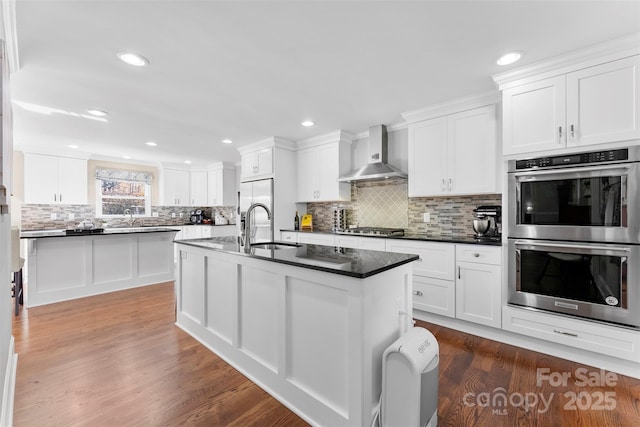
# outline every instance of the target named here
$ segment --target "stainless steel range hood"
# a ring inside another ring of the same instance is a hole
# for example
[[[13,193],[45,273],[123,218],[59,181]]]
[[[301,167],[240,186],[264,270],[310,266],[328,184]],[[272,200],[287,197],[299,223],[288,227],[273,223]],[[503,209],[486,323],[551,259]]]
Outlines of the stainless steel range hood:
[[[401,170],[387,163],[387,131],[384,125],[369,127],[368,148],[368,153],[369,157],[368,164],[358,169],[338,178],[338,182],[347,182],[371,180],[380,180],[392,178],[396,178],[407,179],[407,174]]]

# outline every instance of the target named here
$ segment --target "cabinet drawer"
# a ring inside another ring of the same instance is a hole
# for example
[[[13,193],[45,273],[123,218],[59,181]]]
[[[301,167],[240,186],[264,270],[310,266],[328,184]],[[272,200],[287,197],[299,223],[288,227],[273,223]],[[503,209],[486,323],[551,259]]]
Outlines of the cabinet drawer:
[[[298,233],[294,232],[288,232],[282,231],[280,235],[280,237],[281,241],[297,243],[298,241]]]
[[[359,237],[358,246],[359,249],[385,251],[386,247],[385,238],[379,238]]]
[[[554,315],[509,307],[503,307],[503,329],[529,336],[585,350],[599,353],[636,362],[640,362],[640,332]]]
[[[335,244],[337,247],[348,248],[352,248],[357,249],[359,246],[359,237],[355,236],[341,235],[335,235]]]
[[[298,243],[302,243],[331,246],[334,246],[334,235],[330,234],[315,233],[309,232],[302,232],[298,234]]]
[[[386,251],[389,252],[415,254],[420,256],[420,259],[413,264],[413,275],[422,276],[451,281],[455,280],[455,244],[435,242],[427,242],[413,241],[401,239],[386,239]]]
[[[474,245],[456,244],[456,260],[460,261],[489,264],[501,265],[501,253],[502,255],[501,247],[497,247],[478,245]]]
[[[419,310],[454,318],[455,316],[455,282],[424,277],[413,275],[413,308]]]

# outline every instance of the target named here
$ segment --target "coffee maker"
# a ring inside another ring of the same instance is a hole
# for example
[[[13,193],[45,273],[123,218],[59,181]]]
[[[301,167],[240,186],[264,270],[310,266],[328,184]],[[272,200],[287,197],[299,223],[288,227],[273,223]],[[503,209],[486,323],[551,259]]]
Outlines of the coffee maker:
[[[479,206],[473,210],[475,218],[473,220],[473,231],[474,229],[476,239],[499,240],[501,236],[502,225],[501,224],[501,206],[485,205],[487,206]]]

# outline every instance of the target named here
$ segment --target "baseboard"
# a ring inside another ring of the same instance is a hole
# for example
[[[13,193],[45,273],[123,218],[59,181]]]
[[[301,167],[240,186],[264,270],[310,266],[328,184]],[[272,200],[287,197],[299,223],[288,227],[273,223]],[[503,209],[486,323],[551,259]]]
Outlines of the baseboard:
[[[0,426],[5,427],[9,427],[13,425],[14,398],[15,398],[15,386],[17,367],[18,356],[15,352],[15,344],[14,337],[11,336],[8,355],[3,392],[2,404],[0,416]]]

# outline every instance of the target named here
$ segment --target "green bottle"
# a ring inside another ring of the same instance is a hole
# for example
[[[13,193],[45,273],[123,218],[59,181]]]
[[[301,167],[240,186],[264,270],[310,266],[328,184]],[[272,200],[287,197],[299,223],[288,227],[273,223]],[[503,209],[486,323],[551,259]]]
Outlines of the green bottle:
[[[298,211],[297,210],[295,215],[294,222],[294,230],[298,231],[300,228],[300,221],[298,213]]]

